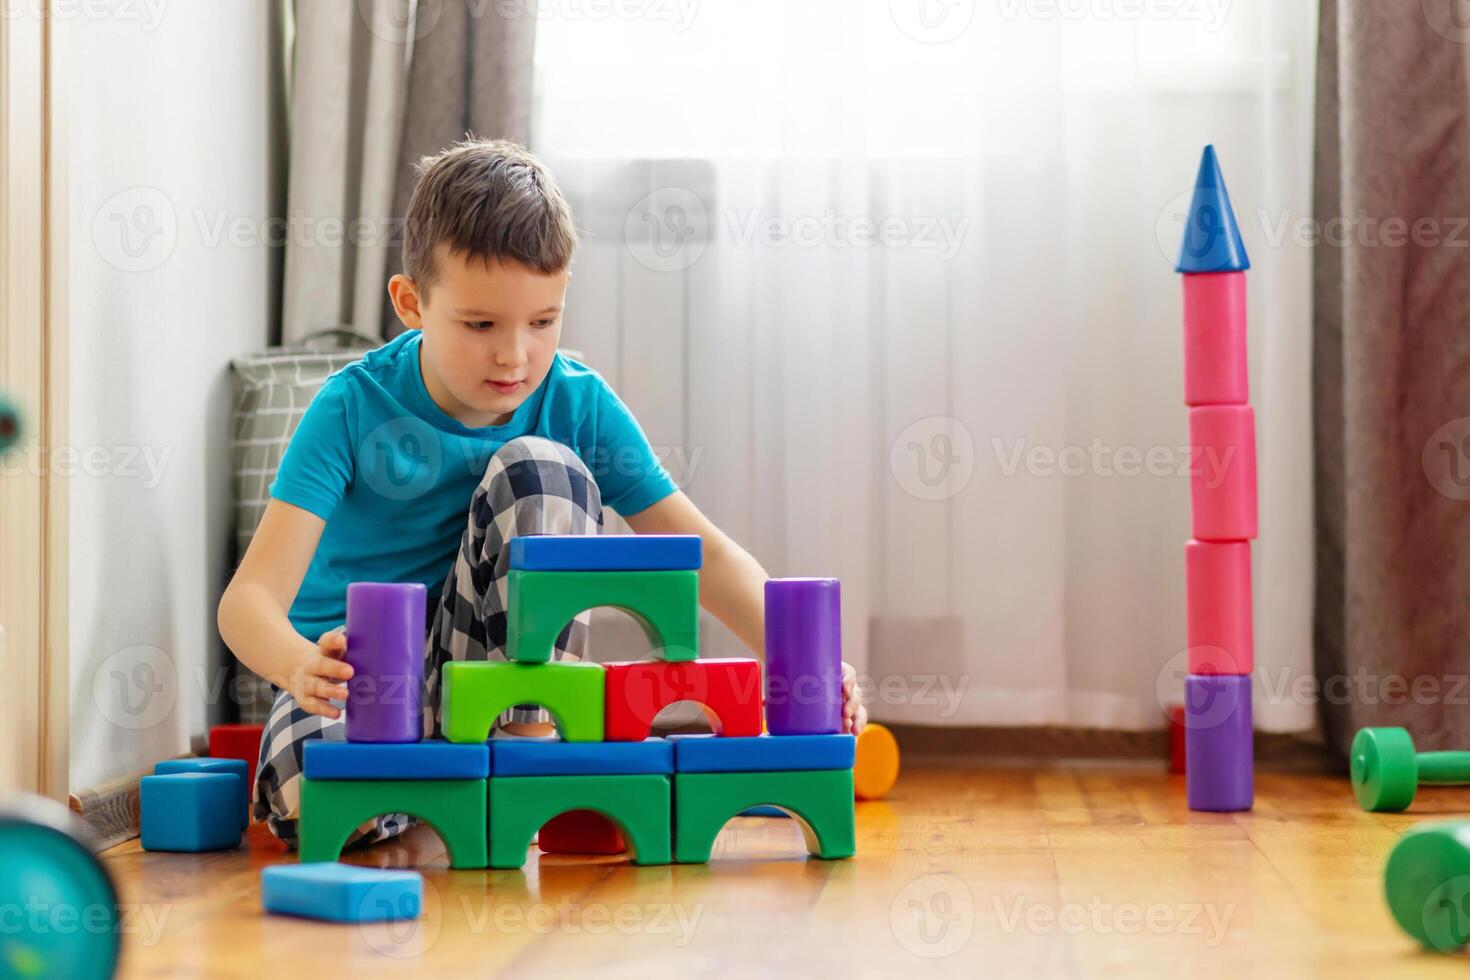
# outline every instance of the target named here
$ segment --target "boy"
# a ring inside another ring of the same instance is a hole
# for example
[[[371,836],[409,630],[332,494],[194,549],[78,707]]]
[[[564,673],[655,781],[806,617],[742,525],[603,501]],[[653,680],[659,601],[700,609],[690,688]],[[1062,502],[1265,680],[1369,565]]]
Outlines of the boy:
[[[577,238],[569,208],[547,169],[521,146],[509,142],[469,140],[423,161],[404,224],[404,273],[389,280],[388,293],[407,332],[327,379],[292,437],[255,536],[218,607],[220,634],[241,662],[281,689],[265,726],[252,808],[276,836],[294,846],[303,744],[313,738],[343,738],[341,708],[352,669],[345,661],[345,589],[351,581],[424,582],[430,593],[425,728],[438,732],[440,667],[448,660],[504,659],[508,539],[519,534],[596,534],[603,528],[602,505],[613,507],[637,533],[696,534],[702,538],[701,603],[758,654],[763,654],[763,568],[703,516],[662,468],[632,414],[596,372],[557,353],[565,291]],[[553,730],[543,710],[523,705],[503,715],[497,728],[508,734],[547,735]],[[407,816],[389,813],[358,829],[352,842],[367,843],[394,836],[410,825]],[[843,664],[844,727],[856,733],[866,721],[850,666]],[[583,613],[561,633],[554,657],[579,660],[590,615]]]

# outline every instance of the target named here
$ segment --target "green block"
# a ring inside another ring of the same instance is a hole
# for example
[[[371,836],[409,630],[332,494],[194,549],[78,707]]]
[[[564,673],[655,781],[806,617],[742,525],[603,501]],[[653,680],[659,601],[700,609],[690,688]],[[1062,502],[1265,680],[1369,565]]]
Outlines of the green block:
[[[855,852],[854,786],[852,769],[845,770],[714,773],[676,773],[675,778],[675,860],[681,863],[708,863],[716,836],[728,820],[753,806],[774,805],[790,811],[802,827],[810,854],[825,859],[852,857]]]
[[[533,834],[550,819],[569,810],[595,810],[616,824],[628,843],[633,863],[641,865],[668,864],[671,857],[671,794],[669,778],[658,774],[633,775],[492,777],[489,788],[490,808],[494,816],[490,824],[490,868],[519,868],[524,864]]]
[[[388,813],[405,813],[429,823],[446,843],[452,868],[485,868],[487,861],[487,780],[313,780],[301,778],[301,813],[298,823],[299,859],[302,863],[336,861],[351,832],[367,820]]]
[[[673,661],[696,660],[698,652],[698,570],[618,571],[540,571],[512,569],[509,573],[508,604],[507,659],[525,663],[543,663],[549,661],[554,644],[566,624],[584,610],[606,605],[627,611],[643,627],[658,659]]]
[[[605,671],[598,663],[563,661],[536,664],[493,661],[459,661],[446,663],[442,668],[442,729],[445,740],[455,743],[485,742],[496,719],[505,710],[519,704],[538,704],[552,715],[565,742],[604,741]]]

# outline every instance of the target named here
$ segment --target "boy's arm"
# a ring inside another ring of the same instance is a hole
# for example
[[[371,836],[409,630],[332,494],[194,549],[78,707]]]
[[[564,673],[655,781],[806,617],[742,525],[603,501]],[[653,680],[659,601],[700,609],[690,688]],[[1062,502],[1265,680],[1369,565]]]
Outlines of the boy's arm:
[[[682,491],[677,490],[634,515],[625,515],[625,520],[634,531],[641,534],[696,534],[702,538],[703,563],[700,573],[700,603],[741,639],[760,659],[764,660],[764,583],[770,576],[753,557],[710,521]],[[853,667],[843,663],[844,727],[855,734],[866,724],[866,711],[862,706]]]
[[[340,659],[345,653],[345,636],[329,633],[316,643],[298,634],[287,617],[326,524],[308,510],[272,498],[239,567],[220,600],[216,621],[225,643],[247,667],[270,682],[293,693],[303,710],[336,718],[341,712],[328,701],[347,697],[344,682],[352,676],[352,668]]]

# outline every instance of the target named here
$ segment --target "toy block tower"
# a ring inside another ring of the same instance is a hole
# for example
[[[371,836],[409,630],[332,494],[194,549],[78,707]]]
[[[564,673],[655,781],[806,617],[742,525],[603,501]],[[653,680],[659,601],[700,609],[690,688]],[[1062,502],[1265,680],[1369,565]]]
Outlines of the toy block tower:
[[[1242,811],[1253,806],[1253,758],[1251,708],[1251,674],[1253,667],[1251,544],[1257,533],[1255,420],[1248,396],[1246,345],[1246,271],[1250,265],[1213,146],[1206,146],[1201,161],[1176,269],[1183,277],[1184,313],[1185,402],[1188,407],[1191,454],[1192,539],[1184,546],[1187,589],[1188,667],[1185,696],[1187,800],[1191,810]]]

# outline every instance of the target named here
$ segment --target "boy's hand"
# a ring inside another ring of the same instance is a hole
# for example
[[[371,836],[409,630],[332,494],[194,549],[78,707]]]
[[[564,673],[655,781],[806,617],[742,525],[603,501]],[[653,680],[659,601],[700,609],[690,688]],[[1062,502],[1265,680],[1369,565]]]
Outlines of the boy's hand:
[[[323,634],[319,639],[316,648],[299,663],[289,679],[289,690],[301,708],[310,713],[334,719],[341,717],[341,710],[328,702],[335,700],[345,700],[349,694],[344,682],[354,675],[353,667],[344,661],[347,643],[345,632],[334,630]]]
[[[843,715],[843,732],[858,735],[867,723],[867,712],[862,703],[862,696],[857,684],[856,669],[844,661],[842,665]]]

